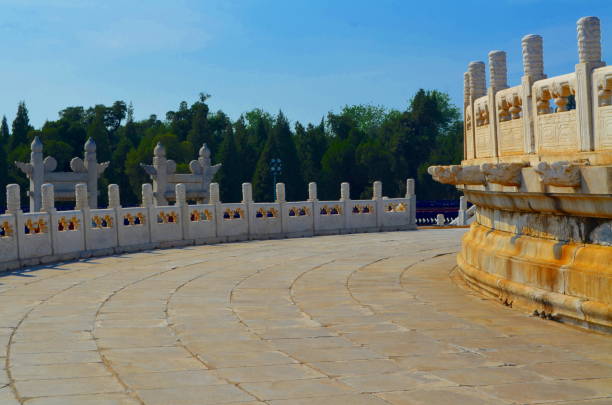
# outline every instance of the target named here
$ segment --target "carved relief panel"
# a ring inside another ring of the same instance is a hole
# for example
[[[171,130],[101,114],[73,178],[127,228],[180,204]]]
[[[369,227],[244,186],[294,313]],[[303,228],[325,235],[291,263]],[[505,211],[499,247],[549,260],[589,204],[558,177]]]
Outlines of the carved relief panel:
[[[500,156],[518,155],[524,153],[523,112],[523,103],[521,95],[521,87],[517,86],[497,92],[496,97],[496,102],[498,114],[498,143]]]
[[[475,126],[475,150],[477,158],[488,157],[492,157],[492,146],[490,141],[491,137],[490,128],[490,113],[487,98],[486,96],[478,99],[474,102]]]
[[[536,135],[536,148],[539,153],[550,153],[576,151],[580,149],[580,143],[578,137],[575,105],[573,101],[575,94],[575,73],[538,81],[534,85],[534,93],[536,97],[536,115],[535,119]]]
[[[597,102],[594,106],[596,119],[595,126],[595,150],[612,149],[612,66],[607,66],[596,70],[593,74],[593,80],[594,92]]]

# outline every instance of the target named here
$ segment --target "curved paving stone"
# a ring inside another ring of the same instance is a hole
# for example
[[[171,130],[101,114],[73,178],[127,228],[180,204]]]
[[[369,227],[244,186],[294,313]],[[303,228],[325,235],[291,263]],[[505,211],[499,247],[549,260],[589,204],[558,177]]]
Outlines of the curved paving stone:
[[[415,404],[594,403],[612,403],[612,340],[605,336],[542,320],[487,300],[464,288],[452,272],[462,230],[423,230],[415,232],[350,235],[241,243],[154,251],[41,267],[0,277],[0,404],[270,404],[277,405],[338,404]]]

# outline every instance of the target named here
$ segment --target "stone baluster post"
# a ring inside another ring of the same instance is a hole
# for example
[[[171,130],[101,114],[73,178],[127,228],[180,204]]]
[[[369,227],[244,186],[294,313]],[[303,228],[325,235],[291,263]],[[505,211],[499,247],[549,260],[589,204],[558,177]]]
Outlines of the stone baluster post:
[[[242,203],[247,205],[252,203],[253,202],[252,189],[252,184],[247,182],[243,183],[242,184]]]
[[[470,103],[468,108],[468,112],[471,118],[471,128],[468,134],[470,142],[466,141],[468,145],[466,152],[466,155],[468,159],[476,157],[476,148],[475,135],[477,119],[475,112],[474,103],[476,99],[486,95],[485,62],[476,61],[478,62],[471,62],[468,66],[469,85]]]
[[[594,150],[594,124],[595,120],[594,116],[595,110],[592,93],[592,73],[594,69],[604,66],[605,64],[601,59],[601,37],[600,20],[596,17],[581,17],[577,23],[577,29],[579,62],[576,66],[576,115],[581,151],[589,151]]]
[[[10,184],[6,186],[6,200],[7,202],[6,213],[15,215],[21,212],[20,187],[18,184]]]
[[[213,209],[215,213],[215,236],[217,237],[219,236],[221,224],[223,220],[223,214],[221,211],[221,206],[219,184],[217,183],[210,183],[209,190],[209,204],[214,205]]]
[[[245,204],[245,214],[247,217],[249,239],[250,237],[250,233],[253,228],[252,222],[255,218],[255,212],[250,211],[255,209],[253,207],[252,184],[250,183],[242,183],[242,197],[243,195],[242,203]]]
[[[91,227],[91,218],[89,206],[89,199],[87,185],[86,183],[79,183],[75,185],[75,209],[81,211],[83,220],[82,228],[84,237],[85,249],[88,250],[94,250],[96,247],[93,245],[94,243],[88,235],[92,232]]]
[[[275,202],[279,204],[279,212],[281,224],[281,228],[283,233],[285,233],[289,230],[286,227],[286,222],[284,212],[285,214],[286,198],[286,192],[284,183],[280,182],[281,183],[276,183],[276,200]]]
[[[383,205],[384,203],[382,199],[382,181],[375,181],[373,184],[373,191],[372,200],[374,201],[376,220],[377,226],[380,230],[383,225],[383,220],[384,210]]]
[[[498,50],[493,50],[495,51],[490,51],[488,55],[489,59],[490,73],[490,86],[496,91],[504,89],[508,87],[507,82],[507,73],[506,52]]]
[[[142,202],[141,200],[142,207],[146,207],[147,208],[152,207],[154,206],[154,202],[152,185],[149,183],[144,183],[146,184],[142,184],[141,191],[142,196],[141,197]]]
[[[79,183],[75,185],[75,209],[78,210],[85,211],[89,209],[89,200],[87,184],[83,183]],[[84,217],[85,219],[85,214]]]
[[[350,184],[347,182],[343,182],[341,183],[340,196],[340,201],[346,201],[350,200]]]
[[[93,209],[97,208],[98,190],[97,186],[98,178],[98,165],[96,153],[96,145],[92,138],[89,138],[84,146],[84,164],[87,170],[87,185],[89,196],[89,207]]]
[[[543,38],[539,35],[530,34],[523,37],[521,42],[524,74],[521,80],[521,94],[523,105],[523,122],[524,144],[524,151],[527,153],[535,153],[535,138],[533,108],[535,101],[532,92],[532,86],[534,82],[546,78],[544,73],[543,52]]]
[[[410,214],[410,224],[415,225],[416,223],[416,204],[415,185],[415,180],[410,178],[406,180],[406,191],[405,198],[409,200],[408,205],[410,211],[409,216]]]
[[[177,183],[175,187],[175,205],[178,207],[182,207],[187,205],[186,192],[186,188],[185,184],[181,183]]]
[[[344,225],[344,230],[350,229],[350,223],[349,225],[351,208],[350,193],[350,184],[347,182],[342,182],[340,189],[340,201],[342,202],[341,206],[343,207]]]
[[[310,182],[308,185],[308,201],[313,202],[317,201],[318,200],[317,191],[317,183],[315,182]]]
[[[406,180],[406,191],[405,198],[410,198],[415,196],[415,184],[414,179],[410,179],[412,178]]]
[[[282,203],[286,202],[285,185],[284,183],[277,183],[276,186],[276,202],[278,203]]]
[[[373,200],[377,200],[382,199],[382,182],[380,181],[375,181],[373,184],[373,194],[372,198]]]
[[[55,211],[54,187],[51,183],[46,183],[41,186],[41,195],[42,199],[41,204],[41,212],[54,213]]]
[[[116,184],[111,184],[109,185],[108,186],[108,208],[118,209],[121,208],[120,197],[120,190],[118,185]]]
[[[464,105],[463,109],[464,119],[464,159],[469,159],[468,154],[468,136],[470,136],[472,128],[471,127],[473,124],[473,118],[470,111],[471,107],[470,106],[471,101],[470,88],[470,75],[467,71],[464,74]],[[468,122],[468,115],[470,115],[469,120],[469,125]]]
[[[444,214],[439,213],[436,217],[436,225],[439,226],[444,226],[445,224],[445,218]]]
[[[107,188],[108,200],[108,208],[114,210],[114,222],[110,225],[116,237],[117,245],[119,245],[119,231],[120,221],[122,221],[122,215],[120,197],[120,190],[118,184],[109,184]],[[89,235],[86,231],[86,245],[88,249],[92,248],[89,241]],[[91,222],[91,215],[88,210],[86,217],[84,214],[84,218],[87,217],[87,223]]]
[[[460,196],[459,208],[457,221],[457,225],[461,226],[465,226],[467,220],[466,216],[467,206],[467,200],[465,196]]]
[[[480,61],[475,61],[468,64],[468,69],[470,88],[470,94],[473,102],[477,99],[486,95],[486,89],[485,66],[484,62]]]
[[[155,214],[151,211],[155,204],[154,203],[153,189],[151,183],[144,183],[141,187],[141,204],[144,209],[146,213],[145,224],[148,229],[148,236],[149,240],[145,241],[148,243],[152,242],[151,241],[152,223],[155,219]]]
[[[499,149],[497,131],[498,112],[496,102],[496,92],[507,88],[507,75],[506,52],[498,50],[495,50],[488,53],[490,76],[490,86],[487,90],[489,111],[489,120],[490,142],[492,156],[499,156]]]
[[[36,212],[41,211],[42,205],[42,201],[41,188],[44,182],[44,176],[43,145],[39,138],[36,136],[31,144],[31,150],[30,159],[31,169],[29,193],[30,206],[29,208],[30,212]]]
[[[153,180],[153,192],[158,206],[162,206],[168,204],[165,194],[167,189],[168,163],[166,157],[166,153],[165,149],[161,143],[158,143],[154,149],[153,166],[155,168],[156,174]]]
[[[521,42],[522,46],[522,52],[524,75],[530,77],[532,82],[546,78],[544,73],[543,52],[543,39],[540,35],[530,34],[523,37]]]
[[[192,239],[190,236],[190,224],[189,207],[187,203],[187,192],[186,185],[182,183],[175,184],[175,206],[178,212],[179,217],[177,223],[181,225],[183,239],[186,240]]]
[[[210,186],[210,193],[209,204],[220,204],[221,202],[220,198],[219,185],[218,183],[211,183]]]
[[[318,212],[318,206],[317,201],[318,203],[317,182],[309,182],[308,187],[308,202],[311,203],[312,223],[312,230],[314,235],[319,227],[320,217]]]

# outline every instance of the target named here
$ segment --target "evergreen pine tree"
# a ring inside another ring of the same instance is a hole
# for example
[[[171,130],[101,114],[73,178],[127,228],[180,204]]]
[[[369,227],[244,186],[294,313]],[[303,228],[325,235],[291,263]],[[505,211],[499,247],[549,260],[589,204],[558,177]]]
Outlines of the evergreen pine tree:
[[[93,111],[93,116],[87,128],[87,138],[91,137],[94,141],[96,145],[97,160],[100,162],[109,161],[111,157],[110,143],[109,136],[105,123],[105,113],[106,108],[102,105],[97,105]]]
[[[253,178],[253,187],[256,200],[263,201],[272,201],[274,194],[273,176],[270,170],[270,161],[274,158],[280,158],[282,163],[282,173],[276,178],[277,182],[284,182],[286,185],[286,196],[288,200],[296,200],[303,199],[306,194],[305,186],[300,171],[300,164],[292,133],[289,126],[289,123],[281,111],[279,112],[274,125],[258,160]]]
[[[5,147],[8,147],[9,137],[10,136],[9,129],[7,121],[6,116],[3,116],[2,121],[0,128],[0,137],[4,139],[4,143]]]
[[[241,202],[241,196],[242,170],[243,162],[239,155],[239,150],[237,146],[235,137],[231,125],[226,130],[225,135],[221,144],[218,156],[218,161],[223,164],[216,176],[216,181],[220,184],[221,200],[225,202]]]
[[[21,101],[18,106],[17,113],[15,118],[12,124],[12,135],[11,140],[9,144],[10,149],[13,150],[17,148],[22,145],[26,145],[28,143],[28,139],[27,134],[32,128],[29,122],[28,111],[24,101]]]

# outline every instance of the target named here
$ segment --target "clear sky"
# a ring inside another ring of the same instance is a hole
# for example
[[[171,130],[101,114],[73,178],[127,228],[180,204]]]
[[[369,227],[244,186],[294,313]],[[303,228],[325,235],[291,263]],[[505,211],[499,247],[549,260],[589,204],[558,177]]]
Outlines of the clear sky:
[[[110,104],[115,100],[133,101],[136,119],[143,119],[153,112],[163,119],[166,111],[176,109],[181,99],[192,103],[202,91],[213,95],[209,101],[213,110],[221,109],[235,119],[243,112],[258,107],[274,113],[282,109],[291,121],[317,122],[330,110],[338,111],[344,104],[370,103],[402,110],[418,88],[435,89],[448,92],[456,104],[462,103],[463,73],[471,60],[486,60],[488,50],[499,49],[508,52],[509,85],[518,84],[522,73],[520,41],[524,34],[535,33],[544,36],[545,71],[549,76],[571,72],[577,60],[576,20],[582,16],[595,15],[602,20],[603,55],[612,63],[612,0],[506,0],[488,1],[336,0],[141,0],[0,0],[0,112],[12,121],[19,101],[26,100],[32,122],[37,128],[47,119],[56,119],[58,111],[68,106]]]

